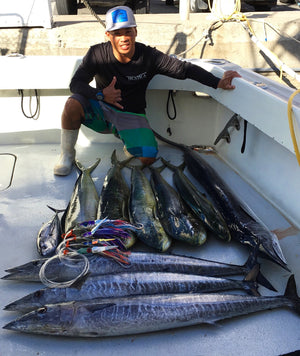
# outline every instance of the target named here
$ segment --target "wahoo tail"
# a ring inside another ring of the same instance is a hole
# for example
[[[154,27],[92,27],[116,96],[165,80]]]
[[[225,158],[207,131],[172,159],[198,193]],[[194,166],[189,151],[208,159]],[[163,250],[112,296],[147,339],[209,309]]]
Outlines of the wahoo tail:
[[[294,275],[291,275],[288,280],[285,291],[284,296],[291,301],[296,312],[300,315],[300,299],[297,293],[297,288],[295,280]]]

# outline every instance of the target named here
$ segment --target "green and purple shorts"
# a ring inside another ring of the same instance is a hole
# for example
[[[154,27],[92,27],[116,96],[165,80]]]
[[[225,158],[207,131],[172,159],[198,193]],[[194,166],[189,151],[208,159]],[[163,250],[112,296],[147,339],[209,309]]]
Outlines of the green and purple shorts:
[[[118,110],[106,103],[97,101],[98,100],[87,99],[81,95],[77,94],[70,96],[80,102],[83,107],[85,115],[82,124],[99,133],[113,133],[122,140],[129,153],[137,157],[156,157],[158,150],[156,139],[145,114],[138,114],[130,112],[125,112]]]

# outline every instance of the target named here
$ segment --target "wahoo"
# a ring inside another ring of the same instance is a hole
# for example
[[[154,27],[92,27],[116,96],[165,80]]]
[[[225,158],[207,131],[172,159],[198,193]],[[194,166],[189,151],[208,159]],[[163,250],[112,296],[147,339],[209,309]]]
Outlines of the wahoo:
[[[45,306],[22,316],[4,326],[5,329],[37,334],[77,337],[103,337],[144,333],[183,327],[205,323],[213,324],[220,320],[227,319],[266,310],[280,308],[290,308],[300,315],[300,300],[297,294],[294,277],[292,275],[287,284],[286,290],[283,296],[254,296],[227,294],[199,294],[151,295],[117,298],[97,299],[79,302],[71,302]]]

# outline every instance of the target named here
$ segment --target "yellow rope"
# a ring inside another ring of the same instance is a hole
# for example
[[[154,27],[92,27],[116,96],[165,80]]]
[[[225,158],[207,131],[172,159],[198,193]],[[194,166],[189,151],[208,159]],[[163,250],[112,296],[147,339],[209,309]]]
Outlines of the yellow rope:
[[[300,164],[300,154],[295,133],[293,122],[292,107],[292,102],[295,96],[300,93],[300,89],[298,89],[291,95],[288,101],[288,114],[289,126],[294,149],[299,166]]]

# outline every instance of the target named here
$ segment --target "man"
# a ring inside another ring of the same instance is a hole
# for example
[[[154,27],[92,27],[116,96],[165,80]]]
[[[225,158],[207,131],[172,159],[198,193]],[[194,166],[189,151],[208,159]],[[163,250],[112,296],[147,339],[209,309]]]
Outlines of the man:
[[[155,74],[161,74],[180,79],[191,78],[214,88],[233,89],[232,78],[241,76],[236,72],[227,70],[221,80],[202,68],[166,55],[156,49],[135,41],[137,34],[136,23],[132,10],[125,6],[118,6],[109,10],[106,15],[106,34],[108,41],[91,47],[71,80],[70,89],[73,94],[67,101],[62,114],[61,153],[59,160],[54,169],[54,175],[69,175],[75,158],[75,146],[81,124],[101,133],[112,132],[123,141],[125,153],[138,157],[143,164],[150,164],[154,162],[157,152],[157,144],[153,133],[145,115],[146,102],[145,97],[146,87]],[[88,84],[95,78],[97,88],[93,88]]]

